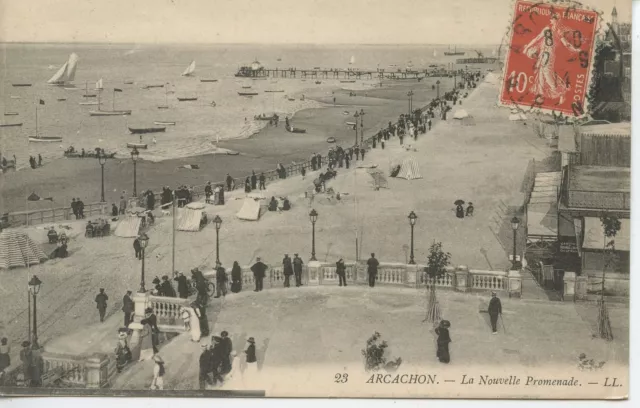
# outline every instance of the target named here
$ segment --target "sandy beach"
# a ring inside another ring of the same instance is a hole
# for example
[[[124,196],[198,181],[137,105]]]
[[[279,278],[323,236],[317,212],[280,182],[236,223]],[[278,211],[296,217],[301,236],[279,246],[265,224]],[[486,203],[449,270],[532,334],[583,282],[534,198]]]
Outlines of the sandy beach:
[[[304,96],[324,103],[328,107],[303,110],[296,113],[292,120],[293,125],[307,130],[307,134],[293,134],[285,131],[283,117],[278,128],[268,126],[249,138],[224,141],[220,141],[219,147],[241,152],[239,156],[209,154],[157,162],[139,160],[137,164],[137,193],[147,189],[159,191],[162,186],[202,185],[209,181],[222,181],[228,172],[234,177],[243,177],[250,174],[252,169],[257,172],[275,169],[278,163],[288,164],[307,160],[311,153],[325,153],[330,146],[325,139],[332,137],[345,147],[353,144],[355,133],[345,122],[354,121],[353,114],[356,110],[365,110],[364,123],[365,137],[377,132],[383,126],[408,110],[407,91],[414,90],[413,107],[423,106],[437,94],[432,85],[439,79],[441,94],[452,87],[453,78],[427,78],[422,81],[385,81],[382,88],[358,91],[356,97],[350,97],[347,89],[335,89],[336,107],[333,106],[332,96],[325,90],[308,91]],[[54,197],[54,207],[68,206],[72,198],[80,198],[86,203],[98,202],[100,198],[101,180],[100,167],[96,160],[60,158],[47,163],[41,168],[5,173],[0,179],[0,207],[2,212],[26,211],[25,197],[34,192],[43,197]],[[129,158],[117,158],[105,164],[105,200],[110,203],[118,200],[124,189],[130,196],[133,189],[133,164]],[[29,209],[51,208],[51,201],[28,203]],[[186,163],[199,165],[199,170],[190,170],[178,168]]]

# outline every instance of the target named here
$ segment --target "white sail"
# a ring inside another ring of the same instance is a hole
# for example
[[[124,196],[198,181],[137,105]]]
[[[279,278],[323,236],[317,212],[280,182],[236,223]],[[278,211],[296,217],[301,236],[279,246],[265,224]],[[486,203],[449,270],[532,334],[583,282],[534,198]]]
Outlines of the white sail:
[[[65,64],[46,82],[50,84],[60,83],[64,82],[64,79],[65,73],[67,69],[68,64],[66,61]]]
[[[435,49],[433,52],[433,57],[437,57],[437,52]]]
[[[69,58],[65,78],[67,82],[73,82],[75,78],[76,71],[78,60],[79,59],[77,54],[73,53],[72,53]]]
[[[96,82],[95,87],[95,89],[98,90],[102,90],[103,88],[103,79],[101,78]]]
[[[351,56],[350,62],[348,63],[353,64],[355,63],[355,56]]]
[[[497,54],[496,50],[495,49],[492,51],[492,55],[495,57]]]
[[[182,76],[189,76],[193,74],[195,70],[196,64],[195,60],[191,62],[191,63],[187,68],[182,74]]]

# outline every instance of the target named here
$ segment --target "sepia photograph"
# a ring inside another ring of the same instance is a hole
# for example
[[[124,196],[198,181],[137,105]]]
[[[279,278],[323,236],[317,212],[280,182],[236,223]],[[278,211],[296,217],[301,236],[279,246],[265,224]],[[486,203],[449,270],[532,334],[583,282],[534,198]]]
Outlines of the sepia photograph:
[[[629,395],[631,220],[631,0],[538,1],[528,0],[270,0],[0,0],[0,396],[188,397],[223,398],[428,398],[621,400]]]

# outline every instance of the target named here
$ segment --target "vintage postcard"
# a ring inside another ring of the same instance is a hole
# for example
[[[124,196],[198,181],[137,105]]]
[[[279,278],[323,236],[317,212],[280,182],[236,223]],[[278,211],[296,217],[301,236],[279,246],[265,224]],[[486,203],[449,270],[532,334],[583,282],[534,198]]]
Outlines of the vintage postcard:
[[[0,0],[0,165],[0,395],[272,397],[626,399],[629,392],[631,93],[631,1],[627,0],[545,1],[517,0],[351,0],[208,1],[204,0]]]

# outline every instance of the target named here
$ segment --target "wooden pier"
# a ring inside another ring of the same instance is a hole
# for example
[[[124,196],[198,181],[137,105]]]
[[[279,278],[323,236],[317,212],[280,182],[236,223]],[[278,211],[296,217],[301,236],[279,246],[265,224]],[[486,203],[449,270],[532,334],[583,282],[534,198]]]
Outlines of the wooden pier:
[[[248,67],[241,67],[235,75],[236,77],[253,78],[265,78],[269,77],[276,78],[326,79],[358,80],[361,79],[421,79],[428,76],[446,76],[448,73],[444,70],[432,70],[430,73],[427,69],[422,71],[408,70],[386,71],[382,69],[370,70],[328,69],[299,69],[295,68],[281,69],[277,68],[273,69],[260,68],[255,70]],[[440,75],[432,75],[437,72]]]

